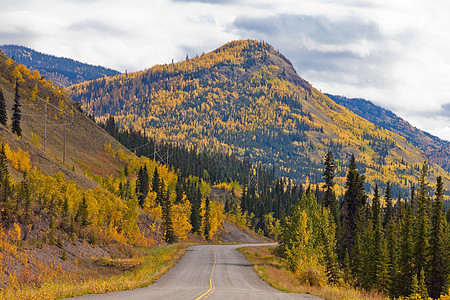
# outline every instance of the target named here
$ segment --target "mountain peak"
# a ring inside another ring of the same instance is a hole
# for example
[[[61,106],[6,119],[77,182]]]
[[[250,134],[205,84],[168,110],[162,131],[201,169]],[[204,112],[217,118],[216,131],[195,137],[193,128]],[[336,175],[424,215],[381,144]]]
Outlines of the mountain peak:
[[[160,139],[202,149],[232,153],[269,169],[273,167],[279,176],[284,176],[304,182],[315,183],[322,180],[323,158],[328,150],[332,150],[337,163],[336,180],[343,184],[349,156],[355,155],[371,186],[380,183],[380,178],[389,178],[392,190],[406,192],[417,178],[403,170],[417,167],[427,158],[404,138],[370,123],[337,104],[315,89],[298,75],[289,60],[268,44],[252,40],[229,42],[215,50],[178,63],[158,65],[141,72],[93,81],[70,87],[69,92],[75,101],[81,102],[84,110],[103,122],[112,113],[121,127],[145,132]]]

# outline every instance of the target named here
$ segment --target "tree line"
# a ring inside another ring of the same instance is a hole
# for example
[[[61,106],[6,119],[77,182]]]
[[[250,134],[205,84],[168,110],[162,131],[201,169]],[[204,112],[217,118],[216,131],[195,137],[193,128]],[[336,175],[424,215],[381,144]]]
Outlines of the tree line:
[[[450,209],[445,215],[442,178],[438,175],[434,191],[427,179],[428,166],[424,162],[417,185],[412,187],[409,197],[393,199],[388,181],[384,193],[376,185],[372,199],[366,194],[364,187],[365,176],[359,173],[355,157],[351,158],[347,172],[344,195],[338,200],[334,191],[334,161],[332,153],[328,152],[325,158],[323,193],[318,193],[311,189],[297,195],[288,217],[284,219],[281,228],[279,255],[283,257],[292,271],[304,270],[312,266],[311,257],[316,260],[316,264],[323,266],[328,281],[335,284],[346,284],[361,288],[383,292],[392,298],[407,297],[426,299],[430,297],[436,299],[450,290]]]

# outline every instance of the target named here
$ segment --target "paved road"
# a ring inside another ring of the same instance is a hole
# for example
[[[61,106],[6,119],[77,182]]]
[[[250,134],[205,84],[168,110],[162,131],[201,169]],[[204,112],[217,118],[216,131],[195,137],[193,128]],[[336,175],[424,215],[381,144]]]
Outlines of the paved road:
[[[252,266],[236,248],[244,245],[201,245],[188,247],[186,253],[180,262],[167,273],[157,282],[145,288],[141,288],[129,291],[84,296],[77,298],[81,300],[114,299],[126,299],[130,300],[151,299],[244,299],[248,300],[255,299],[322,299],[315,296],[300,294],[292,294],[281,292],[271,287],[257,276],[253,270]]]

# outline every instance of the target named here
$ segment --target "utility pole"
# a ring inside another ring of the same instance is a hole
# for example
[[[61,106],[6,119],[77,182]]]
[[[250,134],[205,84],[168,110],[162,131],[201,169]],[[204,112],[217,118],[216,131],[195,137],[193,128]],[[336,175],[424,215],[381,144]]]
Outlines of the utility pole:
[[[48,104],[46,101],[45,105],[45,109],[44,126],[44,153],[46,150],[47,134],[47,114]]]

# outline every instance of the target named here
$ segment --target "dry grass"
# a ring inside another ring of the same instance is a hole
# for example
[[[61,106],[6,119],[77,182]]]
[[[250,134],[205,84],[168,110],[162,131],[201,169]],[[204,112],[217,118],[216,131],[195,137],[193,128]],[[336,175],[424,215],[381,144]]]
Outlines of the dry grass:
[[[379,294],[371,292],[367,292],[348,287],[324,286],[311,286],[301,284],[294,274],[284,268],[280,258],[273,255],[272,251],[275,247],[271,247],[252,247],[240,248],[239,251],[244,254],[247,259],[253,264],[255,272],[265,281],[275,288],[279,290],[291,293],[304,293],[319,296],[330,300],[353,299],[365,299],[376,300],[387,299]]]
[[[141,257],[133,261],[113,260],[99,262],[100,265],[111,268],[111,274],[117,274],[117,268],[126,269],[131,266],[130,270],[126,270],[119,275],[103,275],[99,277],[89,277],[87,278],[80,273],[69,274],[65,273],[53,280],[46,282],[39,287],[27,286],[16,289],[12,288],[6,290],[0,293],[0,299],[57,299],[77,296],[95,293],[103,293],[112,291],[127,290],[146,286],[152,283],[159,278],[178,262],[184,254],[187,245],[178,244],[174,245],[161,247],[143,248],[139,249]],[[136,267],[138,260],[142,260],[140,266]]]

